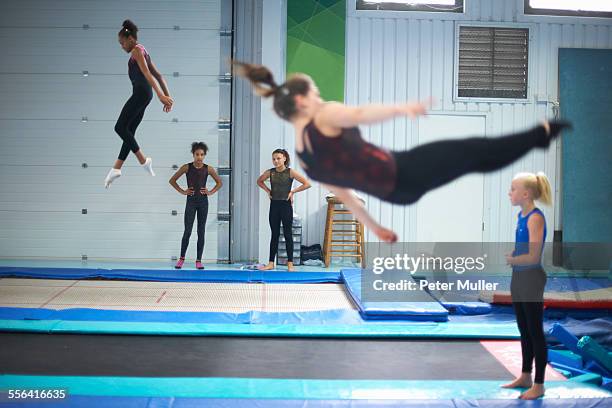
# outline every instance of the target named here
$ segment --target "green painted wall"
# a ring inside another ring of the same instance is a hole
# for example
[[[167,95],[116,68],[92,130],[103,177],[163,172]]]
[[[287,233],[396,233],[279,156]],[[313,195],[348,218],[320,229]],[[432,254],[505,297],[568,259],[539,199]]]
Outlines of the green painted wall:
[[[311,76],[319,87],[323,100],[344,101],[345,56],[346,0],[288,0],[287,7],[287,74],[302,72]]]

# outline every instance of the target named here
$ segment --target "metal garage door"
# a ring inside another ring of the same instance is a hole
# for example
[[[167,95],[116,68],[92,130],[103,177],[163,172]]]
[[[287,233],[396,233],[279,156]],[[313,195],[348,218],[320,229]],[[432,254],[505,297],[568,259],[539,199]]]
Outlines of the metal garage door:
[[[210,200],[204,260],[225,260],[229,258],[230,136],[229,128],[231,83],[225,75],[231,48],[231,1],[215,0],[132,1],[106,0],[4,0],[0,20],[0,92],[3,98],[0,113],[0,257],[36,257],[166,259],[178,255],[183,226],[184,199],[167,184],[176,167],[191,161],[190,144],[194,141],[205,141],[211,149],[205,161],[217,168],[226,185]],[[125,18],[131,18],[139,27],[139,41],[147,47],[155,63],[167,80],[176,105],[171,113],[165,114],[155,96],[135,136],[144,152],[153,158],[157,175],[154,179],[143,172],[132,154],[126,162],[121,179],[108,190],[103,188],[103,179],[118,153],[121,143],[114,131],[114,123],[131,90],[127,72],[128,55],[118,46],[117,33]],[[195,231],[187,257],[195,256]]]

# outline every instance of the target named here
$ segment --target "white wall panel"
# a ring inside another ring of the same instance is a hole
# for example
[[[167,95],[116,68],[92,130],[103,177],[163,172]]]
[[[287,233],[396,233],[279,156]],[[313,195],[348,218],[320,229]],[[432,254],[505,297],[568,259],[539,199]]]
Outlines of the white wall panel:
[[[219,0],[135,0],[127,2],[119,0],[2,0],[3,11],[0,15],[0,26],[7,27],[48,27],[52,28],[71,27],[82,27],[85,23],[91,28],[114,28],[118,31],[124,19],[131,18],[143,29],[173,29],[175,25],[183,29],[201,29],[217,30],[221,27],[219,21],[220,5]]]
[[[0,211],[0,222],[4,226],[0,232],[0,246],[13,257],[79,258],[84,254],[91,258],[111,258],[152,259],[151,253],[158,254],[153,258],[168,259],[180,250],[180,241],[183,231],[181,215],[175,216],[164,214],[146,214],[142,213],[87,214],[64,212],[15,212]],[[218,225],[216,221],[210,219],[207,225],[204,259],[215,259],[217,252],[217,235]],[[192,236],[194,240],[188,250],[187,258],[195,258],[195,239],[196,233],[194,229]],[[32,226],[26,230],[23,227],[24,223]],[[106,229],[100,229],[100,225],[107,225]],[[111,217],[116,221],[112,223],[108,222]]]
[[[126,75],[128,54],[120,48],[117,39],[118,29],[93,28],[88,30],[77,28],[10,28],[0,28],[0,47],[3,51],[3,57],[0,63],[0,73],[80,74],[87,70],[91,75],[106,74]],[[150,54],[158,69],[165,75],[172,75],[175,71],[181,75],[218,76],[219,66],[211,63],[211,57],[219,55],[219,32],[215,30],[144,30],[139,35],[139,41],[147,47],[151,44]]]
[[[26,120],[33,119],[79,119],[84,116],[93,120],[116,119],[121,111],[123,105],[131,95],[131,84],[126,76],[91,76],[85,77],[81,75],[39,75],[5,74],[2,78],[1,88],[3,93],[11,96],[12,104],[6,104],[0,113],[0,119]],[[154,94],[145,116],[146,121],[156,120],[167,121],[177,118],[188,121],[218,121],[219,88],[217,77],[194,77],[166,78],[172,96],[176,101],[171,113],[162,112],[162,106]]]
[[[81,166],[84,162],[91,168],[96,166],[99,178],[103,179],[111,161],[118,155],[122,141],[114,131],[115,120],[91,120],[84,122],[77,120],[4,120],[0,122],[3,133],[0,154],[0,163],[4,165],[19,166],[23,165],[58,166]],[[216,168],[220,163],[219,150],[220,141],[216,122],[158,122],[144,120],[137,130],[136,136],[141,148],[155,159],[154,164],[156,169],[168,168],[186,163],[192,160],[190,148],[193,141],[203,141],[209,146],[209,153],[204,161]],[[128,157],[125,166],[129,168],[137,165],[135,157]]]

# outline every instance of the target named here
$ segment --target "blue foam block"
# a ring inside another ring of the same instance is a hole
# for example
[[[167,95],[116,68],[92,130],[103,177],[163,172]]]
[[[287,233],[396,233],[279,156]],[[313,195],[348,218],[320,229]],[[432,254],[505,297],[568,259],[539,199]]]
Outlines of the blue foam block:
[[[362,301],[362,289],[361,285],[362,269],[351,268],[341,270],[341,277],[345,285],[347,292],[356,304],[361,314],[364,319],[389,320],[408,320],[431,321],[448,321],[448,311],[427,294],[430,301],[400,302],[366,302]],[[422,297],[426,292],[420,291],[419,295]]]
[[[568,381],[572,381],[586,383],[593,384],[599,386],[602,384],[602,377],[598,374],[590,373],[588,374],[584,374],[573,377]]]
[[[593,374],[585,369],[581,369],[569,366],[568,366],[554,362],[550,362],[550,365],[554,368],[559,371],[565,371],[570,373],[572,378],[573,377],[586,374]]]
[[[579,339],[561,325],[555,322],[549,331],[549,334],[555,338],[565,346],[569,350],[577,354],[583,355],[577,346]]]
[[[560,350],[548,349],[548,362],[554,362],[579,369],[583,367],[583,361],[581,356],[568,350]]]
[[[582,351],[583,355],[595,361],[602,366],[612,374],[612,359],[606,350],[601,346],[594,340],[589,336],[584,336],[578,341],[577,345],[578,349]]]
[[[612,391],[612,378],[606,377],[602,377],[602,382],[601,387],[609,391]]]

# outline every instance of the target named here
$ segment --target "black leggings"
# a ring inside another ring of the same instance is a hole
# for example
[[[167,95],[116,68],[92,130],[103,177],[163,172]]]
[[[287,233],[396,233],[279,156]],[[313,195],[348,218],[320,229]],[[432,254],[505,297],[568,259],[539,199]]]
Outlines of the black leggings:
[[[202,257],[205,239],[205,228],[208,211],[208,198],[206,197],[202,200],[200,199],[196,200],[188,198],[186,204],[184,218],[184,222],[185,228],[181,243],[181,258],[185,257],[189,242],[193,227],[193,224],[197,214],[198,223],[197,224],[197,260],[201,261]]]
[[[522,373],[532,373],[532,365],[535,357],[535,383],[543,385],[547,360],[547,349],[545,336],[543,328],[543,318],[544,308],[543,297],[546,280],[546,274],[541,267],[519,271],[513,271],[511,286],[513,305],[520,334],[522,355]]]
[[[126,102],[120,114],[115,126],[115,132],[119,135],[123,142],[118,158],[120,160],[125,161],[130,151],[135,153],[140,149],[135,139],[135,132],[143,118],[145,110],[152,99],[152,88],[147,84],[134,84],[132,96]]]
[[[418,146],[411,150],[393,153],[396,161],[397,171],[396,186],[394,190],[385,200],[396,204],[410,204],[416,202],[427,192],[443,185],[471,172],[490,172],[500,169],[517,160],[536,147],[547,147],[550,140],[543,127],[539,126],[528,131],[503,137],[487,138],[482,137],[452,140],[442,140]]]
[[[283,234],[285,238],[288,262],[293,262],[293,240],[292,235],[293,209],[290,202],[287,200],[271,200],[270,203],[269,218],[269,222],[271,230],[271,235],[269,261],[273,263],[277,254],[280,235],[280,230],[281,222],[282,220]]]

